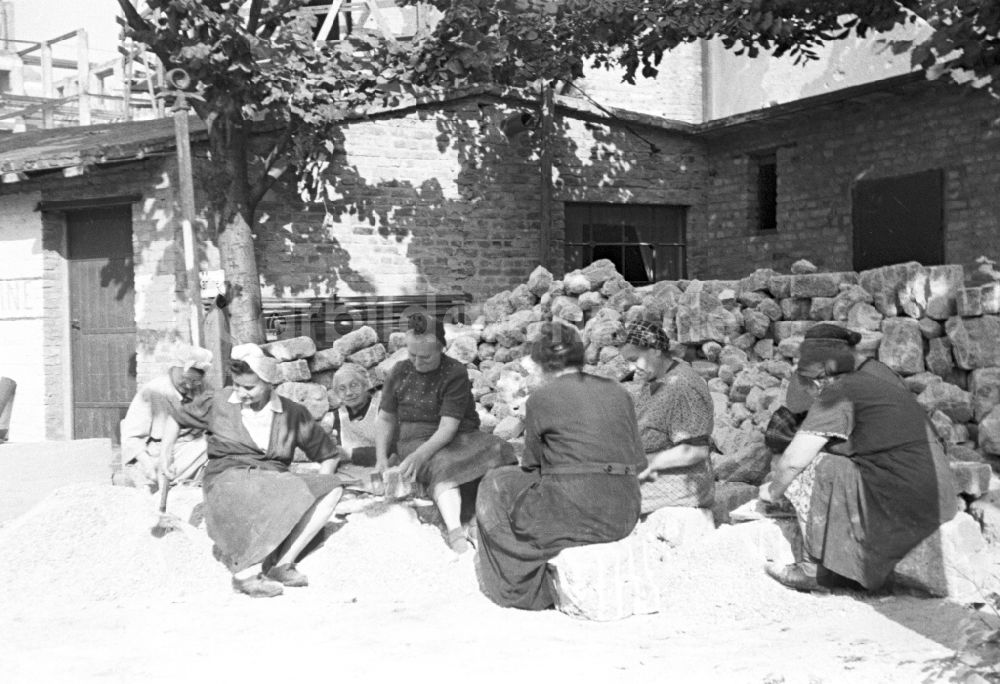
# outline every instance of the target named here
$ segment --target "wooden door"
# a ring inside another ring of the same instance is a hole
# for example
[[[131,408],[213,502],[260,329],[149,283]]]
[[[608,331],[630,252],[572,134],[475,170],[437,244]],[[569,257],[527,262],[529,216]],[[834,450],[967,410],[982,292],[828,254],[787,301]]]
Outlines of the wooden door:
[[[910,261],[916,261],[924,265],[936,265],[944,263],[944,233],[943,174],[941,170],[932,170],[915,174],[857,182],[853,192],[853,268],[857,271]]]
[[[110,437],[118,444],[120,440],[119,423],[136,391],[136,344],[131,206],[121,205],[67,212],[67,253],[69,265],[69,280],[73,399],[73,438]]]

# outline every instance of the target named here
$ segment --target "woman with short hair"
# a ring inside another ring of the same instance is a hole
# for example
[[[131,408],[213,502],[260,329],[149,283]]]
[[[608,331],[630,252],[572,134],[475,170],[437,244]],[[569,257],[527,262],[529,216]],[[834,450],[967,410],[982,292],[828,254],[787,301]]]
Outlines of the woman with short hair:
[[[383,388],[377,424],[375,446],[376,467],[381,470],[397,465],[402,478],[415,481],[434,500],[446,529],[446,541],[453,551],[464,554],[468,549],[467,531],[463,527],[463,511],[474,511],[477,483],[492,468],[515,461],[512,446],[498,437],[479,431],[480,423],[467,370],[463,364],[443,353],[446,344],[444,327],[441,322],[424,314],[416,314],[410,317],[406,340],[408,358],[392,367]]]
[[[334,373],[332,380],[334,392],[341,403],[334,413],[334,432],[338,437],[344,459],[354,465],[371,467],[376,465],[375,446],[377,433],[378,415],[381,392],[373,391],[367,371],[360,365],[353,363],[346,363]]]
[[[531,346],[531,360],[544,383],[532,392],[526,404],[524,456],[520,465],[495,469],[482,480],[476,512],[479,532],[477,566],[482,592],[498,605],[539,611],[553,606],[555,600],[545,564],[565,548],[620,540],[630,534],[637,522],[640,508],[638,473],[646,467],[632,401],[618,382],[583,373],[584,347],[576,328],[560,322],[546,322]]]
[[[670,356],[670,339],[661,327],[651,322],[635,321],[625,330],[621,353],[632,365],[635,380],[641,383],[638,395],[634,397],[641,441],[649,465],[640,475],[643,515],[667,506],[710,508],[714,502],[714,476],[710,456],[710,448],[714,419],[714,404],[706,381],[687,364]]]

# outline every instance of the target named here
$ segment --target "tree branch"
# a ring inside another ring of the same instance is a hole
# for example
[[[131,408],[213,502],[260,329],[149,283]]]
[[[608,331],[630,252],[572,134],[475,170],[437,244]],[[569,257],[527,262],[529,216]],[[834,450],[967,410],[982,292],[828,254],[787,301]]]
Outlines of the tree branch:
[[[246,29],[248,33],[252,35],[256,33],[260,19],[262,10],[263,0],[252,0],[249,12],[249,16]]]
[[[117,0],[127,23],[135,31],[147,31],[152,29],[149,23],[145,20],[134,6],[127,0]]]
[[[279,161],[285,156],[294,137],[295,127],[289,124],[275,143],[265,159],[263,168],[259,177],[250,189],[248,201],[250,207],[255,211],[257,205],[289,167],[288,165],[278,166]]]

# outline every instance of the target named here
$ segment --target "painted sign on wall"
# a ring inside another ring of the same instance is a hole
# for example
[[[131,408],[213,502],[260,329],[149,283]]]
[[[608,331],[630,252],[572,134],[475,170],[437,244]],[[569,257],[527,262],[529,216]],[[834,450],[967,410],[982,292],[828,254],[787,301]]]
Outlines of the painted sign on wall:
[[[40,318],[43,314],[42,289],[43,281],[40,277],[30,279],[16,279],[0,280],[0,320],[9,319]]]

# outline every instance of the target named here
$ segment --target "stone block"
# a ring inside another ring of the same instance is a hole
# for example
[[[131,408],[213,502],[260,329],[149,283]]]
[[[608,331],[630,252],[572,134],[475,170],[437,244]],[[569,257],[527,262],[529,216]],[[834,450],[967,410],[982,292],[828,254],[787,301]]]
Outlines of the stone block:
[[[566,548],[548,563],[558,611],[575,617],[599,621],[617,620],[634,615],[654,613],[661,611],[662,601],[654,568],[659,559],[657,550],[646,542],[645,538],[635,532],[627,538],[616,542]]]
[[[333,348],[318,351],[308,362],[309,368],[312,373],[318,373],[331,370],[335,370],[342,366],[346,359],[343,353],[339,349]]]
[[[355,352],[378,343],[378,337],[376,331],[369,326],[362,326],[356,330],[349,332],[343,336],[334,341],[331,348],[340,352],[344,357],[348,357]]]
[[[834,299],[833,310],[832,315],[834,320],[842,321],[846,321],[849,310],[857,303],[864,303],[871,304],[873,301],[872,295],[863,288],[856,284],[841,284],[840,291]]]
[[[926,340],[934,339],[942,337],[945,333],[943,324],[941,322],[925,316],[919,319],[918,323],[921,333]]]
[[[733,345],[727,345],[719,352],[718,359],[720,366],[725,366],[730,368],[737,372],[743,369],[749,361],[749,356],[745,351]]]
[[[387,352],[391,354],[400,349],[404,348],[406,345],[406,333],[404,332],[396,331],[389,334],[387,345]]]
[[[773,358],[775,353],[775,347],[773,339],[767,338],[758,340],[754,345],[753,352],[760,360],[768,360]]]
[[[784,298],[778,301],[782,312],[782,318],[786,321],[798,321],[808,319],[811,309],[811,300],[800,298]]]
[[[849,310],[847,314],[846,320],[848,327],[876,331],[880,330],[884,317],[872,304],[860,302],[853,305]]]
[[[697,344],[711,340],[726,342],[739,335],[739,321],[734,313],[724,308],[718,297],[702,290],[691,291],[690,287],[681,297],[676,313],[677,341],[684,344]]]
[[[736,347],[742,350],[746,353],[749,354],[757,340],[755,336],[749,333],[743,333],[732,340],[732,346]]]
[[[591,263],[579,271],[587,277],[590,283],[590,289],[600,289],[605,282],[618,276],[620,276],[613,262],[608,259],[600,259]]]
[[[1000,338],[1000,317],[987,315],[975,318],[952,317],[948,319],[945,325],[946,334],[951,343],[956,365],[965,370],[1000,366],[1000,346],[997,342]]]
[[[759,364],[760,369],[772,376],[781,379],[786,379],[790,378],[795,368],[788,361],[777,360],[764,361]]]
[[[715,531],[714,520],[710,509],[689,507],[664,507],[651,512],[644,520],[640,521],[635,531],[636,535],[646,540],[647,544],[654,545],[663,544],[671,548],[681,548],[698,543]]]
[[[478,345],[478,358],[482,361],[490,360],[494,359],[497,348],[495,344],[483,342]]]
[[[768,291],[771,278],[778,275],[773,269],[757,269],[748,276],[740,280],[739,289],[740,292],[759,292]]]
[[[578,304],[582,310],[586,312],[598,310],[605,305],[606,299],[600,292],[594,292],[588,291],[581,294],[578,299]]]
[[[715,493],[712,511],[714,521],[717,526],[731,523],[729,512],[756,498],[760,487],[742,482],[717,482],[715,486]]]
[[[539,265],[530,274],[527,284],[528,288],[535,296],[540,297],[547,292],[549,288],[552,284],[554,279],[552,273],[543,266]]]
[[[851,284],[857,282],[857,275],[853,272],[830,272],[826,273],[816,273],[801,275],[793,275],[791,279],[791,298],[812,298],[816,297],[833,298],[839,294],[841,284]],[[832,312],[832,302],[830,306]]]
[[[510,299],[510,303],[515,312],[531,309],[537,302],[537,297],[531,291],[527,284],[520,284],[511,291]]]
[[[619,381],[619,382],[632,373],[631,365],[623,356],[619,356],[606,363],[599,363],[593,367],[592,372],[596,375]]]
[[[927,290],[925,314],[929,318],[940,321],[944,321],[956,314],[956,293],[964,284],[964,268],[960,265],[940,265],[926,267],[926,286]]]
[[[316,383],[302,382],[286,382],[275,388],[278,394],[306,407],[315,420],[320,420],[330,407],[327,391],[325,387]]]
[[[968,514],[979,523],[984,538],[988,544],[995,545],[1000,544],[1000,490],[995,490],[985,494],[968,505]]]
[[[977,439],[979,448],[987,454],[995,456],[1000,456],[1000,406],[996,406],[983,418],[979,421]]]
[[[974,448],[966,444],[948,444],[946,447],[947,456],[950,461],[977,462],[984,462],[984,455]]]
[[[855,350],[869,356],[875,356],[880,346],[884,336],[882,332],[878,332],[861,329],[855,329],[855,331],[861,334],[862,338],[855,346]]]
[[[835,298],[829,297],[814,297],[811,302],[808,318],[814,321],[828,321],[833,319],[833,309]]]
[[[980,421],[995,407],[1000,404],[1000,366],[973,370],[969,375],[969,391],[973,400],[975,420]]]
[[[591,290],[591,282],[584,274],[579,271],[574,271],[565,275],[563,282],[567,295],[578,295]]]
[[[622,355],[618,347],[611,346],[605,346],[600,349],[597,362],[599,364],[605,364],[610,363]]]
[[[790,270],[793,275],[804,275],[816,273],[818,269],[811,261],[804,259],[800,259],[793,263]]]
[[[881,267],[861,272],[857,275],[859,284],[872,295],[874,305],[885,317],[894,317],[905,311],[908,316],[912,314],[912,307],[904,307],[901,301],[900,293],[914,288],[909,284],[917,279],[923,278],[926,283],[926,276],[923,268],[918,262],[907,262],[907,263]],[[923,312],[919,312],[913,318],[919,318]],[[903,299],[912,299],[907,295],[903,295]]]
[[[989,492],[989,486],[992,473],[991,467],[985,463],[962,461],[957,461],[949,464],[956,481],[957,492],[973,498],[978,498]]]
[[[964,423],[970,421],[973,416],[973,410],[972,397],[969,393],[950,383],[942,381],[929,384],[917,397],[917,401],[930,413],[934,411],[941,411],[954,421],[958,423]]]
[[[641,298],[636,292],[635,288],[626,282],[622,288],[621,288],[608,298],[607,305],[620,312],[625,312],[641,302]]]
[[[359,365],[367,369],[372,367],[380,363],[386,359],[386,348],[380,343],[368,347],[357,351],[347,357],[348,361]]]
[[[995,588],[996,581],[992,578],[991,565],[986,542],[976,521],[968,514],[960,512],[950,521],[942,525],[931,535],[904,557],[895,567],[894,580],[898,583],[916,588],[935,596],[948,597],[960,603],[980,601]]]
[[[774,298],[778,300],[783,298],[787,298],[791,296],[791,280],[792,276],[785,275],[773,276],[769,281],[768,288]]]
[[[483,315],[487,323],[494,323],[502,320],[514,312],[514,307],[510,300],[511,291],[502,291],[487,299],[483,306]]]
[[[279,372],[283,382],[308,382],[311,378],[311,374],[306,359],[296,359],[298,360],[282,362],[277,364]]]
[[[713,452],[711,457],[716,479],[720,482],[744,482],[748,484],[761,484],[769,471],[771,462],[771,453],[764,444],[764,437],[761,431],[718,425],[713,430],[713,439],[719,451]]]
[[[747,309],[752,309],[758,306],[760,303],[769,298],[765,292],[759,291],[740,291],[737,298],[738,301],[741,306]]]
[[[761,564],[774,563],[782,565],[794,563],[802,558],[803,541],[798,523],[793,519],[764,518],[763,519],[722,526],[716,531],[716,542],[728,549],[741,549],[740,557],[756,560]]]
[[[563,295],[554,298],[551,307],[551,311],[554,318],[559,318],[573,323],[582,322],[584,318],[584,314],[576,298]]]
[[[599,293],[605,297],[610,298],[619,292],[626,289],[634,289],[632,285],[620,275],[618,274],[606,280],[603,284],[599,286]]]
[[[780,343],[785,340],[792,337],[801,337],[816,323],[812,321],[796,320],[788,320],[776,322],[772,325],[772,331],[775,340]]]
[[[261,345],[262,349],[268,354],[280,362],[294,361],[300,359],[306,359],[312,356],[316,353],[316,346],[314,341],[308,336],[301,336],[277,341]]]
[[[1000,314],[1000,282],[994,282],[985,284],[980,287],[981,293],[981,306],[984,314]]]
[[[718,361],[721,352],[723,348],[721,344],[715,341],[709,341],[701,345],[701,351],[706,360],[714,362]]]
[[[453,339],[446,350],[446,354],[451,357],[466,365],[474,362],[478,356],[478,344],[475,336],[469,335],[463,335]]]
[[[957,315],[963,317],[969,317],[980,316],[984,314],[981,296],[982,292],[979,287],[973,287],[971,288],[962,288],[957,292],[956,305]]]
[[[791,359],[797,359],[799,355],[799,350],[804,338],[800,335],[789,337],[780,341],[777,348],[780,355]]]
[[[923,371],[924,366],[923,340],[917,321],[909,318],[889,318],[884,321],[882,330],[883,336],[878,352],[878,360],[886,364],[893,370],[902,375],[909,375]]]
[[[524,422],[522,418],[516,415],[509,415],[499,421],[493,430],[493,434],[505,440],[510,440],[518,437],[524,432]]]
[[[718,376],[719,364],[705,360],[696,360],[691,363],[692,369],[701,377],[707,381]]]
[[[772,322],[782,320],[783,314],[782,310],[778,302],[773,299],[765,298],[757,305],[756,310],[766,315]]]
[[[928,351],[925,359],[927,369],[940,377],[944,377],[950,374],[955,367],[952,351],[952,345],[950,341],[947,337],[936,337],[928,341]]]

